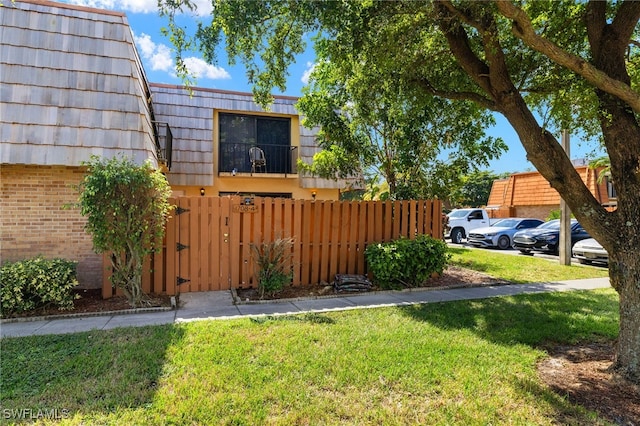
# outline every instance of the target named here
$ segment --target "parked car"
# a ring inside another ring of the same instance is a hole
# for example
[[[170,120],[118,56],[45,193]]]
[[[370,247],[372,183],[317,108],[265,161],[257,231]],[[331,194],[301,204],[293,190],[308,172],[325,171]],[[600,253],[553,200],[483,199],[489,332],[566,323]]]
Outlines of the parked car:
[[[558,254],[560,227],[560,220],[552,220],[534,228],[516,232],[513,237],[513,247],[526,254],[531,254],[532,251],[537,251]],[[572,246],[577,242],[591,237],[574,218],[571,221],[571,244]]]
[[[577,258],[579,262],[585,264],[598,263],[608,265],[609,256],[607,251],[602,247],[598,241],[592,238],[588,238],[577,242],[573,247],[572,252],[573,257]]]
[[[445,229],[445,238],[450,238],[452,243],[460,244],[463,238],[467,238],[471,231],[475,229],[488,226],[497,220],[490,219],[488,214],[485,209],[471,208],[465,209],[456,209],[447,214],[448,220]]]
[[[476,229],[470,232],[467,241],[470,245],[482,247],[496,247],[503,250],[511,247],[512,243],[512,237],[517,231],[536,227],[544,223],[542,220],[533,218],[506,218],[497,221],[490,226]]]

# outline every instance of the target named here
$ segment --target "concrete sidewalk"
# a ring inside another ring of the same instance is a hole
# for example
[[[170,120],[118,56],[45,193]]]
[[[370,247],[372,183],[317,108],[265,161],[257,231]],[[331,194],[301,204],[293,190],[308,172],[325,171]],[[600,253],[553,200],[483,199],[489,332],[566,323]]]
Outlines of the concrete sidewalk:
[[[293,314],[308,312],[320,312],[431,303],[548,292],[580,290],[588,290],[611,287],[608,278],[591,279],[529,284],[518,284],[451,289],[416,289],[408,291],[394,291],[334,296],[326,296],[319,298],[257,303],[253,304],[234,304],[232,294],[228,291],[181,294],[178,309],[153,312],[122,314],[112,314],[97,316],[78,316],[71,318],[65,318],[34,320],[21,320],[17,322],[3,321],[0,326],[0,338],[36,335],[75,333],[93,330],[106,330],[121,327],[156,325],[214,319],[224,319],[270,315]]]

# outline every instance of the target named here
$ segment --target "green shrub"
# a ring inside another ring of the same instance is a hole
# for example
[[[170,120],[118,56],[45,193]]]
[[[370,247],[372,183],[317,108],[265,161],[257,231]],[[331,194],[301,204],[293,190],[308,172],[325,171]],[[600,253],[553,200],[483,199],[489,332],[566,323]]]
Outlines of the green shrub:
[[[430,278],[433,273],[442,273],[450,257],[445,242],[426,235],[418,235],[415,240],[404,238],[386,243],[370,244],[365,251],[365,257],[369,271],[373,276],[374,280],[378,286],[384,289],[421,286]]]
[[[0,280],[1,316],[6,317],[13,314],[51,306],[55,306],[59,309],[73,309],[73,302],[76,297],[72,291],[73,287],[78,284],[76,277],[76,262],[63,259],[54,259],[48,260],[41,257],[4,264],[0,269]]]
[[[271,242],[258,245],[251,244],[253,258],[255,262],[258,276],[258,289],[262,298],[265,294],[272,295],[280,291],[287,285],[291,283],[293,275],[290,264],[291,250],[293,243],[293,238],[281,238]]]

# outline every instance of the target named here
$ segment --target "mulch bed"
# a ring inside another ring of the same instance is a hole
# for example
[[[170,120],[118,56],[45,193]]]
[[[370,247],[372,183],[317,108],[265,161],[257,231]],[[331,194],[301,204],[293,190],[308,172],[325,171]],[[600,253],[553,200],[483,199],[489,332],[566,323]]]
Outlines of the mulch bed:
[[[236,294],[241,301],[273,300],[277,300],[293,298],[305,298],[339,294],[340,295],[347,296],[359,293],[336,293],[332,285],[328,283],[321,283],[316,285],[306,286],[290,286],[286,287],[280,292],[270,295],[265,295],[261,298],[257,289],[251,288],[237,289]],[[440,276],[434,277],[428,280],[422,288],[447,287],[467,287],[485,285],[492,285],[507,284],[508,282],[500,280],[479,272],[463,268],[449,266]],[[373,286],[371,292],[381,291],[378,287]]]
[[[585,344],[556,346],[548,349],[549,357],[541,361],[538,366],[538,372],[541,380],[558,394],[565,396],[573,403],[598,412],[600,416],[607,419],[617,425],[632,426],[640,426],[640,384],[635,384],[621,377],[611,369],[614,358],[614,342],[598,342]],[[575,423],[572,418],[565,418],[561,422],[570,424]]]
[[[73,291],[81,297],[74,301],[74,310],[60,310],[55,307],[49,307],[21,313],[13,315],[9,318],[17,318],[64,315],[80,313],[96,313],[112,311],[128,310],[132,308],[124,296],[117,296],[107,299],[102,298],[101,289],[76,289]],[[171,297],[166,295],[150,295],[149,305],[146,307],[171,307]]]

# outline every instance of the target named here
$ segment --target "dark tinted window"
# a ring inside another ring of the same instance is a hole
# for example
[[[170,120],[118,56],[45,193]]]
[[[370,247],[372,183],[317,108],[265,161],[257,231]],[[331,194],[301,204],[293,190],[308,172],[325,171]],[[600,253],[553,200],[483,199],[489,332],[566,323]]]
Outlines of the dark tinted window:
[[[267,117],[237,114],[219,113],[219,170],[226,172],[236,171],[241,172],[247,172],[251,170],[251,164],[248,152],[251,147],[256,146],[263,150],[266,160],[266,173],[292,173],[291,136],[291,129],[290,118]]]

